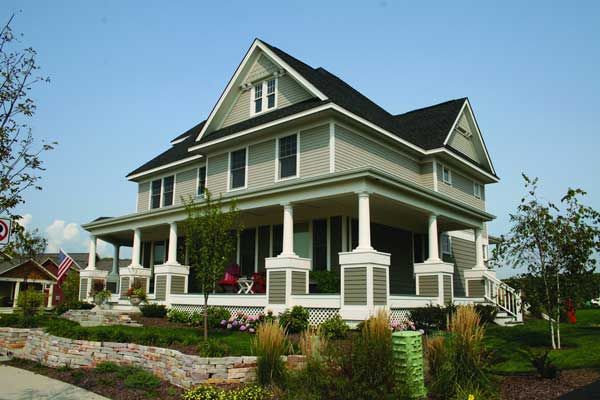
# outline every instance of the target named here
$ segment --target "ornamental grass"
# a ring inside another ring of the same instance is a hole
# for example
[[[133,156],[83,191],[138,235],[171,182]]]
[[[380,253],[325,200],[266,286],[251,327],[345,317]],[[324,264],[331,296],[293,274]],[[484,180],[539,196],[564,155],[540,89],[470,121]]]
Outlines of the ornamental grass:
[[[276,321],[268,321],[259,325],[257,329],[256,334],[252,341],[252,349],[257,358],[257,377],[258,383],[264,386],[270,386],[283,382],[285,375],[285,365],[281,357],[286,354],[289,347],[286,332]]]

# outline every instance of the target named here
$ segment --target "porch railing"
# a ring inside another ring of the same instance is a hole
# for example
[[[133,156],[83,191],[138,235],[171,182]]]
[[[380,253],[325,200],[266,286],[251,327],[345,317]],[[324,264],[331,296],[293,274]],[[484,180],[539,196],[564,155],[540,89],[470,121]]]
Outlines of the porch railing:
[[[517,322],[523,322],[521,298],[520,292],[514,289],[505,283],[493,276],[488,274],[484,274],[484,295],[485,299],[493,304],[503,311]]]

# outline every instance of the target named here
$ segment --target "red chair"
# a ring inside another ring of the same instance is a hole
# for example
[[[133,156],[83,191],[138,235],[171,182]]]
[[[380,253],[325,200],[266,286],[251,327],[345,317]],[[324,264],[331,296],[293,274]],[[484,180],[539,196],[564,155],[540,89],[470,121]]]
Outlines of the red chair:
[[[222,287],[224,291],[234,292],[237,292],[238,286],[238,280],[240,276],[241,272],[239,265],[235,264],[231,264],[226,270],[223,278],[217,283]]]
[[[252,276],[253,284],[252,289],[254,293],[265,293],[266,291],[266,281],[264,277],[261,273],[253,273]]]

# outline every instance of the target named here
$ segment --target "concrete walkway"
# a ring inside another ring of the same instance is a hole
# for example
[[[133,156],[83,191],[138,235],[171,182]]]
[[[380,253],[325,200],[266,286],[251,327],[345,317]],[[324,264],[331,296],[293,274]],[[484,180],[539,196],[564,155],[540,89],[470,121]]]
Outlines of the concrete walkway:
[[[57,400],[108,400],[107,398],[78,387],[28,371],[4,365],[0,365],[0,400],[44,400],[48,399]]]
[[[560,400],[579,400],[600,399],[600,380],[599,380],[579,389],[566,394],[560,397]]]

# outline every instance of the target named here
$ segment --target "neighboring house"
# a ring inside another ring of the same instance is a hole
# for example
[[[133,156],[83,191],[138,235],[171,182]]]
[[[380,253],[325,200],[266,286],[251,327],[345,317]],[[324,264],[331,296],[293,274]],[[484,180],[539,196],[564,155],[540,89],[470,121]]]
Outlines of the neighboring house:
[[[404,316],[407,309],[426,305],[487,301],[498,302],[497,290],[503,290],[503,308],[517,316],[509,292],[486,267],[487,238],[486,223],[495,217],[486,211],[486,186],[499,181],[468,98],[462,98],[400,114],[389,113],[327,70],[312,67],[259,39],[253,42],[207,119],[172,140],[169,149],[126,175],[138,188],[136,212],[113,218],[102,217],[83,226],[91,235],[91,252],[95,252],[97,238],[114,244],[117,259],[120,246],[132,246],[132,264],[110,275],[98,270],[93,258],[82,273],[82,286],[89,288],[94,278],[120,282],[121,293],[136,280],[146,285],[152,300],[182,309],[198,309],[202,303],[186,262],[182,223],[186,217],[183,199],[192,198],[201,203],[205,189],[227,202],[235,198],[242,215],[244,230],[239,234],[235,260],[246,277],[257,271],[267,277],[266,295],[211,295],[211,304],[254,313],[268,308],[277,312],[297,304],[307,307],[314,322],[339,312],[347,320],[365,319],[378,307],[388,307],[396,319]],[[341,275],[341,288],[338,294],[309,294],[309,271],[326,271]]]

